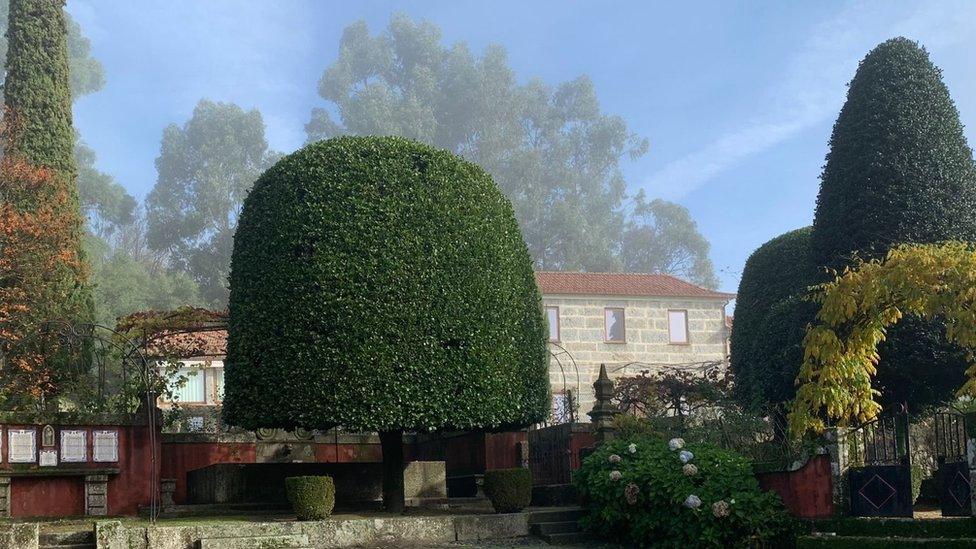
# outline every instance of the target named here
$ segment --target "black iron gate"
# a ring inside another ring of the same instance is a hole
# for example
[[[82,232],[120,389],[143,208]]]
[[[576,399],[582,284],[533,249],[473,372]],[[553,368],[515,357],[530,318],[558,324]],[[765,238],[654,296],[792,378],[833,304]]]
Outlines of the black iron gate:
[[[972,516],[970,472],[967,457],[965,416],[954,411],[938,412],[934,419],[940,507],[943,516]]]
[[[887,414],[854,430],[848,434],[851,467],[849,474],[851,514],[857,516],[912,517],[911,463],[910,459],[909,425],[907,410],[903,405],[896,413]]]
[[[529,450],[529,463],[534,485],[557,485],[570,483],[572,460],[571,440],[573,423],[563,423],[536,429],[529,430],[527,435]]]

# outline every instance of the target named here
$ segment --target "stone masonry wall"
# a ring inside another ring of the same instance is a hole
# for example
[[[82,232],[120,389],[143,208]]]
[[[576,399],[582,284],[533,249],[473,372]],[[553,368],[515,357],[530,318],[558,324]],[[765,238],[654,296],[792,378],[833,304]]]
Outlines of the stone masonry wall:
[[[725,323],[725,299],[647,298],[603,296],[562,296],[544,295],[544,306],[559,306],[560,328],[559,343],[550,345],[553,355],[550,364],[550,381],[554,396],[568,389],[578,396],[580,421],[588,421],[586,414],[593,406],[593,383],[598,375],[600,364],[606,364],[611,378],[633,375],[646,368],[637,367],[623,368],[627,363],[638,362],[664,366],[726,360],[728,330]],[[625,343],[612,343],[605,341],[605,308],[625,308]],[[689,344],[670,344],[669,339],[667,310],[687,310]]]

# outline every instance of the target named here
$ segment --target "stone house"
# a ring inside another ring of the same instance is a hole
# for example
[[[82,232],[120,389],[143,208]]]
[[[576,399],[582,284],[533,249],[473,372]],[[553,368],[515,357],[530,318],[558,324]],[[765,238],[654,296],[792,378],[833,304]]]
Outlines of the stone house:
[[[727,365],[729,328],[725,307],[736,295],[706,289],[669,275],[628,273],[595,273],[542,271],[535,273],[548,320],[551,357],[550,380],[553,393],[553,420],[589,421],[586,414],[593,406],[593,383],[598,375],[601,364],[605,364],[612,378],[637,374],[643,370],[694,367],[709,363]]]
[[[606,364],[612,378],[636,374],[645,369],[689,366],[707,363],[727,362],[729,326],[724,308],[735,295],[706,289],[669,275],[626,273],[595,273],[540,271],[536,275],[549,326],[550,350],[550,380],[553,397],[553,419],[586,421],[593,402],[592,385],[598,375],[600,364]],[[179,381],[173,388],[184,419],[175,427],[183,431],[212,430],[220,420],[215,412],[222,402],[226,332],[221,325],[169,334],[164,339],[166,349],[178,349],[182,361],[174,375]],[[159,407],[167,410],[172,404],[162,400]]]

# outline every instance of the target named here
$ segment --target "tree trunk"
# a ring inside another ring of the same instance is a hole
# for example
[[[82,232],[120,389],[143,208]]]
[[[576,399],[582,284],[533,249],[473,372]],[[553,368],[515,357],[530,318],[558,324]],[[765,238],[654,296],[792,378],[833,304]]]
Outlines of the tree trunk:
[[[381,445],[383,462],[383,502],[385,510],[396,513],[401,513],[405,510],[404,477],[403,431],[396,431],[385,431],[379,433]]]

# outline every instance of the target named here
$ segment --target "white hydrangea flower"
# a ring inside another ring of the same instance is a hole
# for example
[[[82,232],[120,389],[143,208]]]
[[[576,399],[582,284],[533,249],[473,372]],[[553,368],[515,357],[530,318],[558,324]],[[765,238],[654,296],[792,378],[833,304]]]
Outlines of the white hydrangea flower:
[[[682,450],[679,454],[679,458],[682,462],[686,464],[695,458],[692,452],[686,450]]]
[[[612,454],[608,457],[608,461],[613,464],[616,464],[621,462],[621,456],[620,456],[616,454]]]
[[[622,478],[622,474],[619,470],[615,470],[610,472],[609,476],[612,481],[618,481]]]
[[[637,445],[635,443],[631,443],[628,447],[628,452],[632,454],[636,453],[637,449]]]
[[[674,451],[683,448],[686,442],[681,438],[673,438],[668,443],[670,450]]]
[[[687,476],[695,476],[698,472],[698,467],[694,464],[689,463],[684,465],[682,469],[683,473]]]
[[[723,499],[712,504],[712,511],[713,515],[717,518],[721,518],[729,516],[730,512],[730,504],[724,501]]]
[[[692,494],[688,496],[684,502],[684,506],[685,506],[691,509],[697,509],[702,504],[701,499],[697,496]]]

